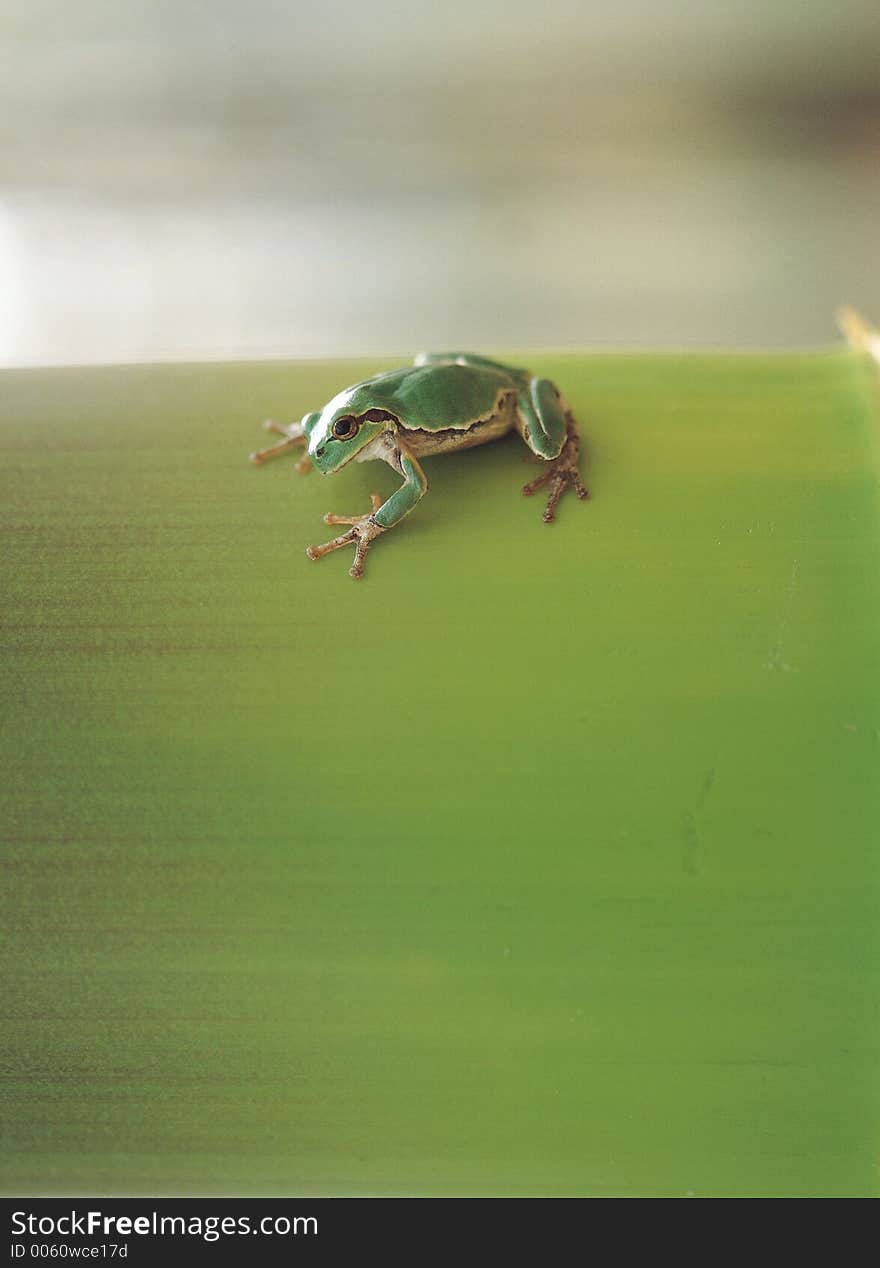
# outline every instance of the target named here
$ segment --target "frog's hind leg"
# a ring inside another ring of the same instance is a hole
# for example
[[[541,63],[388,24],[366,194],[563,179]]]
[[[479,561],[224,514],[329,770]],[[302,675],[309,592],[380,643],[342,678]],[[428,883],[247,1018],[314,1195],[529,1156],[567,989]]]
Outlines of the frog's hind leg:
[[[555,518],[555,508],[567,487],[572,487],[581,501],[589,497],[589,491],[584,485],[578,468],[579,446],[579,434],[573,419],[568,425],[566,442],[557,458],[547,463],[548,469],[539,477],[523,486],[522,493],[528,497],[544,484],[549,486],[549,495],[543,517],[544,523],[551,523]]]
[[[543,515],[544,523],[551,523],[555,518],[555,509],[566,488],[572,487],[580,500],[590,496],[582,481],[578,465],[580,442],[578,430],[573,416],[555,386],[547,379],[531,379],[527,393],[521,392],[518,399],[519,408],[517,426],[524,441],[536,456],[547,464],[547,470],[540,476],[523,486],[522,493],[528,497],[546,484],[549,490],[548,501]]]

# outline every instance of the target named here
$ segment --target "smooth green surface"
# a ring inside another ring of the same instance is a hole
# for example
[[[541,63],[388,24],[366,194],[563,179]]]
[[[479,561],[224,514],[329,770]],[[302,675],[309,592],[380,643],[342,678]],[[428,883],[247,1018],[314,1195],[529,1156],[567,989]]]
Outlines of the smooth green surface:
[[[359,513],[396,478],[379,463],[300,478],[287,458],[258,471],[246,463],[264,415],[296,418],[377,364],[162,367],[8,373],[0,377],[3,558],[4,1115],[2,1188],[8,1192],[863,1194],[878,1192],[878,841],[880,837],[880,524],[876,397],[868,367],[844,353],[799,357],[534,358],[572,401],[587,435],[589,504],[565,497],[553,527],[517,488],[533,474],[517,438],[424,463],[432,488],[415,513],[373,548],[364,582],[349,580],[347,552],[310,564],[303,549],[326,535],[322,512]]]

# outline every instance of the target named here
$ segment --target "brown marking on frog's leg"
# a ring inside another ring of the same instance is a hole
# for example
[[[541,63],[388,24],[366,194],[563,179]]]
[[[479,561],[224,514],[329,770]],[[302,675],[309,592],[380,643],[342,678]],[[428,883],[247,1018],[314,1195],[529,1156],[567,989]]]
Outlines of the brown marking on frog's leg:
[[[577,427],[571,414],[566,413],[566,440],[557,458],[546,463],[547,469],[541,476],[523,486],[522,493],[530,497],[538,488],[549,484],[549,497],[543,516],[544,523],[551,523],[555,518],[555,509],[566,487],[572,487],[581,501],[590,495],[582,480],[578,466],[580,442]]]

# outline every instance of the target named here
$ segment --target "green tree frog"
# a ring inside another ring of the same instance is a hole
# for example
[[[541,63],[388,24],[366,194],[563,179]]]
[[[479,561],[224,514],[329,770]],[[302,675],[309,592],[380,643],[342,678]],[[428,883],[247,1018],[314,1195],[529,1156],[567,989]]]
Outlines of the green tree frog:
[[[589,496],[578,470],[579,436],[573,415],[557,388],[547,379],[478,356],[450,353],[418,355],[413,365],[378,374],[340,392],[319,412],[306,414],[299,423],[284,424],[269,420],[263,426],[285,438],[249,456],[257,466],[271,457],[305,445],[308,451],[296,465],[304,473],[314,464],[324,475],[337,471],[353,460],[383,459],[403,478],[404,483],[385,501],[373,493],[371,511],[359,516],[324,515],[325,524],[350,526],[340,535],[305,552],[312,561],[351,544],[356,551],[349,575],[360,579],[368,550],[376,538],[400,522],[424,496],[428,484],[419,459],[484,444],[516,429],[536,459],[546,463],[546,471],[521,489],[527,496],[547,485],[549,497],[542,519],[552,523],[561,494],[570,486],[581,500]]]

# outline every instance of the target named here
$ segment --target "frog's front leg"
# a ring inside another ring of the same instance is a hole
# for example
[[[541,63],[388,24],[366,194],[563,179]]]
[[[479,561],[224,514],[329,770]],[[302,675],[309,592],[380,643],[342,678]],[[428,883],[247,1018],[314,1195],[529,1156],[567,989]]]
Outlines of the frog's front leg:
[[[255,465],[260,465],[268,459],[283,453],[298,446],[308,444],[304,426],[305,422],[289,424],[284,424],[268,418],[263,424],[264,430],[280,434],[286,438],[282,441],[257,451],[252,452],[249,456],[249,460]],[[297,470],[301,473],[307,473],[311,468],[311,460],[304,454],[295,465]]]
[[[326,524],[351,524],[348,531],[322,545],[308,547],[306,553],[310,559],[317,560],[329,553],[349,545],[355,544],[355,557],[349,572],[354,579],[362,577],[365,557],[374,540],[405,517],[423,497],[427,489],[427,480],[421,467],[413,455],[400,443],[387,440],[383,437],[384,445],[379,455],[404,477],[404,484],[382,504],[378,494],[371,494],[372,510],[367,514],[351,517],[328,514],[323,517]]]

